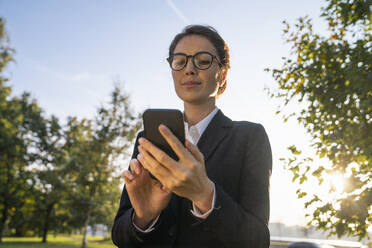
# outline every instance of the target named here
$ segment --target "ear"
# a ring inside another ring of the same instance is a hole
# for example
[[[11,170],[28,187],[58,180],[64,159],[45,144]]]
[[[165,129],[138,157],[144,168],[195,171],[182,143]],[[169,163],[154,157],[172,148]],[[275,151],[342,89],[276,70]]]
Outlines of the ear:
[[[221,68],[220,77],[221,81],[220,82],[220,87],[223,87],[226,82],[227,72],[228,70],[225,68]]]

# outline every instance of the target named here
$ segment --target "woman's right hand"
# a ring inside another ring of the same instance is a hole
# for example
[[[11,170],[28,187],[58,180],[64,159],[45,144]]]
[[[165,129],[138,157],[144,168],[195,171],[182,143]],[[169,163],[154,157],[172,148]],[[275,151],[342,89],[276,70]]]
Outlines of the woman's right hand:
[[[126,187],[132,206],[135,210],[134,223],[137,226],[142,229],[146,229],[151,222],[155,219],[168,204],[170,200],[171,196],[171,192],[162,185],[161,186],[160,182],[151,178],[149,173],[141,164],[137,159],[132,159],[130,162],[130,170],[123,171],[123,177],[125,181]]]

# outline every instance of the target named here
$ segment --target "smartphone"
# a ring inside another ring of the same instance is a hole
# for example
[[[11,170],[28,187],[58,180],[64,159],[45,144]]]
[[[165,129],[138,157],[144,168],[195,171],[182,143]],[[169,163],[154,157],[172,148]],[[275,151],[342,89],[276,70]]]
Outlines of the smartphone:
[[[185,142],[185,134],[183,113],[176,109],[147,109],[143,114],[144,133],[144,137],[150,141],[156,146],[162,150],[175,160],[178,161],[179,159],[178,157],[167,142],[160,133],[158,128],[160,124],[166,125],[179,140],[183,145]]]

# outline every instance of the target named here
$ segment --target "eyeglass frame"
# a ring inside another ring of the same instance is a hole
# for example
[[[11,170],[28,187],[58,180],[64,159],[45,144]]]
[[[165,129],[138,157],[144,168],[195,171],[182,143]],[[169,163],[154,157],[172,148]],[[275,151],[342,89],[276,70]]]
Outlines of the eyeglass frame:
[[[205,70],[209,69],[212,65],[213,64],[213,60],[215,60],[217,61],[219,66],[222,67],[223,65],[220,61],[217,56],[214,55],[209,52],[205,51],[202,51],[198,52],[193,55],[188,55],[184,53],[177,53],[173,54],[167,58],[167,60],[172,70],[176,71],[180,71],[184,69],[187,65],[189,61],[189,58],[193,58],[191,60],[195,68],[196,68],[199,70]],[[207,54],[211,56],[212,58],[212,60],[210,64],[207,68],[203,69],[200,68],[196,65],[194,60],[195,56],[199,55],[200,54]],[[182,68],[177,70],[172,67],[172,62],[171,58],[175,56],[176,55],[182,55],[186,57],[186,62]]]

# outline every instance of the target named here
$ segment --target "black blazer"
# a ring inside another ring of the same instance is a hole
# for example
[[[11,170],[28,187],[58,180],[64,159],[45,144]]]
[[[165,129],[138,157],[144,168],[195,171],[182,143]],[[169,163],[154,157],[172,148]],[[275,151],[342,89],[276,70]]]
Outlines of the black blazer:
[[[204,220],[196,217],[190,212],[192,205],[191,201],[173,194],[169,204],[162,212],[154,230],[146,234],[138,232],[132,224],[132,218],[133,210],[125,186],[121,197],[119,209],[115,218],[112,233],[112,239],[115,245],[122,248],[137,247],[209,247],[214,248],[227,247],[264,248],[269,247],[270,237],[268,228],[269,212],[269,181],[271,173],[272,163],[271,149],[267,135],[262,125],[244,121],[232,121],[219,110],[202,135],[197,145],[204,157],[208,177],[216,184],[216,196],[215,207],[211,214]],[[142,136],[144,132],[139,132],[132,157],[136,157],[138,153],[137,147],[138,138]]]

